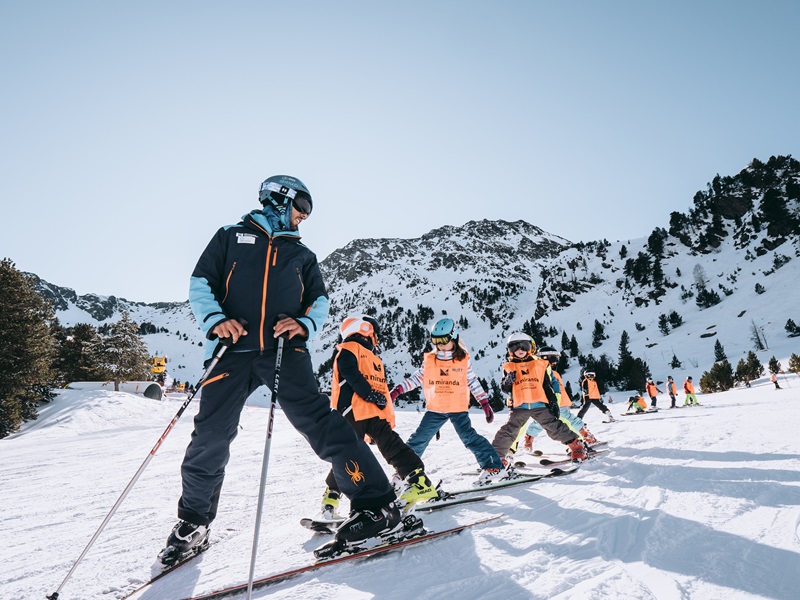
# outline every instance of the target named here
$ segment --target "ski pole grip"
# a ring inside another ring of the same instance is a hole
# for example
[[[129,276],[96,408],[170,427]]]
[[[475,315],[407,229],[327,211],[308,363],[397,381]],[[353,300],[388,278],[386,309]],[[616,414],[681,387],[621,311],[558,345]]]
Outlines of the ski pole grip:
[[[278,322],[289,317],[288,315],[284,313],[280,313],[276,318],[276,322]],[[285,332],[278,337],[285,339],[288,339],[288,332]]]

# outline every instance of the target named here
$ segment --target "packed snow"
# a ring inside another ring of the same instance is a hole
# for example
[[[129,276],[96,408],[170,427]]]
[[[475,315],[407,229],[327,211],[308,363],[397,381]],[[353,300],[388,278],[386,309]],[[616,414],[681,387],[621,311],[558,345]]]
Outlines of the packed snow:
[[[794,600],[800,596],[800,454],[796,451],[800,406],[800,376],[781,374],[779,391],[764,376],[749,388],[698,397],[703,406],[670,410],[667,395],[660,396],[661,412],[603,423],[599,410],[591,408],[585,420],[599,439],[608,440],[610,450],[570,475],[493,492],[487,501],[421,515],[428,529],[439,530],[500,514],[502,519],[454,535],[374,558],[327,567],[254,592],[253,598],[282,598],[296,600],[446,598],[471,599],[572,598],[736,600],[758,598]],[[186,398],[170,394],[162,402],[124,393],[64,390],[17,434],[0,441],[4,545],[0,551],[0,596],[6,600],[41,599],[55,591]],[[150,578],[155,559],[174,523],[180,488],[179,468],[198,403],[196,399],[168,436],[125,501],[61,591],[60,600],[117,599]],[[268,409],[247,406],[232,453],[217,520],[212,524],[210,549],[135,597],[139,600],[176,600],[247,581]],[[311,550],[327,539],[300,527],[299,520],[317,513],[327,469],[277,410],[256,570],[257,578],[311,563]],[[462,488],[475,479],[473,458],[447,423],[423,456],[429,475],[449,489]],[[490,440],[509,414],[501,411],[490,425],[477,409],[471,415],[474,426]],[[397,431],[406,439],[422,417],[413,406],[398,411]],[[561,455],[564,447],[543,437],[536,439],[535,447]],[[609,407],[618,415],[624,407],[621,397]]]

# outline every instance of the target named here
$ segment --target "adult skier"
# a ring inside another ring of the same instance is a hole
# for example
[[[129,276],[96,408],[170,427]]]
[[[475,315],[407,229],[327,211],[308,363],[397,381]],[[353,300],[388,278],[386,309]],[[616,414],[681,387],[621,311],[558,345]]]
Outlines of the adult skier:
[[[503,364],[502,391],[510,395],[512,403],[511,413],[508,420],[497,432],[491,445],[500,457],[505,457],[529,419],[534,419],[552,439],[568,446],[573,462],[581,462],[587,458],[586,448],[582,438],[569,428],[560,418],[559,400],[556,396],[553,384],[555,380],[549,361],[539,358],[534,354],[535,344],[531,337],[521,332],[515,332],[508,337],[506,343],[508,360]]]
[[[615,421],[610,411],[602,401],[598,385],[595,379],[596,375],[595,372],[585,371],[583,380],[581,381],[580,386],[583,399],[583,404],[579,411],[577,416],[582,419],[592,404],[593,404],[603,412],[609,421]]]
[[[365,315],[356,315],[345,318],[340,329],[343,342],[338,345],[333,365],[331,402],[333,409],[344,415],[359,437],[369,436],[385,459],[397,471],[398,477],[406,483],[397,503],[402,510],[407,512],[418,502],[439,496],[436,489],[425,473],[423,462],[394,430],[395,420],[394,405],[390,398],[384,364],[379,356],[380,327],[377,320]],[[340,519],[336,513],[341,493],[333,469],[326,478],[327,488],[323,496],[321,521],[335,521]]]
[[[306,343],[319,332],[328,314],[329,302],[315,254],[300,242],[299,225],[312,214],[312,198],[306,186],[294,177],[279,175],[267,178],[260,187],[259,198],[262,207],[246,214],[238,224],[220,228],[200,257],[190,280],[189,300],[197,321],[206,337],[206,361],[212,357],[221,339],[229,338],[232,345],[205,382],[193,432],[182,463],[182,494],[178,503],[178,522],[174,527],[160,556],[163,564],[171,564],[208,546],[209,527],[216,517],[231,444],[237,433],[240,414],[248,396],[262,385],[274,386],[278,336],[288,337],[282,359],[279,393],[280,406],[290,423],[304,436],[318,456],[331,464],[338,487],[349,497],[352,511],[335,536],[344,543],[368,538],[402,527],[401,514],[394,502],[397,496],[370,449],[338,412],[331,410],[329,399],[319,392]]]
[[[433,351],[425,353],[422,366],[392,390],[391,400],[418,387],[423,388],[427,409],[418,427],[407,440],[407,444],[418,456],[422,456],[430,441],[446,421],[450,421],[462,442],[474,455],[481,469],[476,485],[485,485],[508,476],[501,460],[489,442],[472,427],[469,414],[470,393],[475,396],[484,412],[487,423],[491,423],[494,417],[488,397],[473,370],[472,363],[453,320],[447,317],[437,321],[431,330],[431,341],[434,347]]]
[[[646,383],[646,394],[650,397],[651,403],[651,408],[655,409],[657,404],[657,393],[664,393],[658,389],[655,383],[651,377],[648,377]]]

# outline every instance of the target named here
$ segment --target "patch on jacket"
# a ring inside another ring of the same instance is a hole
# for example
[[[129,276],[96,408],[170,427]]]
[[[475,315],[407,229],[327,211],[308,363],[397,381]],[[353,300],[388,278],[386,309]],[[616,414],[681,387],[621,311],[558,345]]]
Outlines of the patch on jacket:
[[[242,244],[256,244],[256,235],[248,233],[237,233],[237,243]]]

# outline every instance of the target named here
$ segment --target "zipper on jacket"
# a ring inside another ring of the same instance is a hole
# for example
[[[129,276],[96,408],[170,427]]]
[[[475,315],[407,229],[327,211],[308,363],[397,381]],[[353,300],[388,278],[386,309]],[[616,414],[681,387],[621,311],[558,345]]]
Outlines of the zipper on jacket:
[[[235,269],[237,263],[234,261],[228,275],[226,279],[225,288],[225,294],[223,298],[221,303],[224,303],[226,299],[229,292],[229,283]]]
[[[298,279],[300,283],[301,288],[300,299],[302,305],[302,301],[304,292],[304,286],[301,274],[300,269],[299,267],[295,267]]]
[[[268,278],[270,266],[270,262],[272,255],[272,237],[269,240],[265,266],[262,294],[261,321],[260,332],[260,354],[263,354],[265,346],[264,333],[266,313],[266,301],[268,282]]]

